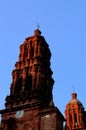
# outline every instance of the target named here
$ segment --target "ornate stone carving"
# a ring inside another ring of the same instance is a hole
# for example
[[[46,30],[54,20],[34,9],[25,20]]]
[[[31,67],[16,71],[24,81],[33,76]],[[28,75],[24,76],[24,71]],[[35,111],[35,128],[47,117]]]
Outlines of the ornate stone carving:
[[[47,43],[46,42],[43,36],[41,36],[41,32],[39,30],[35,30],[34,32],[34,36],[26,38],[24,42],[20,47],[19,61],[16,62],[15,67],[15,68],[12,73],[12,82],[10,90],[10,95],[12,95],[14,101],[19,99],[16,99],[20,97],[21,101],[25,96],[25,98],[27,97],[26,101],[27,99],[28,101],[30,96],[31,97],[34,98],[34,94],[36,99],[37,97],[37,100],[40,100],[41,104],[45,104],[47,107],[52,99],[52,90],[54,82],[53,78],[52,80],[52,75],[50,65],[50,59],[51,55],[50,50]],[[11,100],[13,99],[8,99]],[[38,94],[37,92],[38,90]],[[28,96],[26,96],[27,94]],[[46,99],[47,97],[47,101]],[[7,101],[8,103],[8,100]]]

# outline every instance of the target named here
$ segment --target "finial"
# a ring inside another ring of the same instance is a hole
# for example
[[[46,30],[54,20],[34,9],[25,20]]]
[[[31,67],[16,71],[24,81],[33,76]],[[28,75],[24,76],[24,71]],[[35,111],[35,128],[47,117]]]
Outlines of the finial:
[[[36,36],[40,36],[41,35],[41,31],[39,30],[40,26],[37,22],[37,28],[34,32],[35,37]]]
[[[75,86],[73,84],[73,88],[72,99],[77,99],[77,93],[75,91]]]
[[[77,99],[77,93],[72,93],[72,99]]]

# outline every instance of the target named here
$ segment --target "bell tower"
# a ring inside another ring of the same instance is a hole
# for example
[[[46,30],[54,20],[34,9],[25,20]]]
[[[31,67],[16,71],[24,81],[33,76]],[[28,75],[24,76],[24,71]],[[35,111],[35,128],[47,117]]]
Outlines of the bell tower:
[[[49,49],[48,45],[45,40],[41,35],[41,33],[39,30],[35,30],[34,32],[34,36],[26,38],[24,42],[20,47],[19,61],[15,63],[15,70],[13,70],[12,75],[12,82],[10,90],[11,93],[10,96],[7,96],[6,101],[6,108],[10,108],[14,106],[16,106],[16,102],[18,102],[17,106],[24,102],[30,103],[38,103],[42,106],[40,107],[45,107],[49,106],[49,104],[52,99],[52,90],[54,82],[53,78],[52,77],[52,72],[50,67],[50,63],[51,53]]]
[[[73,93],[72,94],[72,99],[66,106],[65,112],[66,124],[66,130],[79,130],[83,129],[86,130],[86,118],[85,120],[86,116],[86,113],[85,115],[86,112],[85,113],[84,108],[82,104],[77,98],[77,94],[75,92]]]
[[[63,126],[64,117],[58,109],[58,108],[54,106],[52,92],[54,81],[52,77],[52,71],[50,67],[50,63],[51,53],[48,45],[43,36],[41,36],[41,31],[37,29],[37,30],[34,31],[34,35],[26,38],[24,42],[20,46],[20,50],[19,59],[15,64],[15,68],[12,72],[12,82],[10,88],[10,95],[6,97],[5,109],[0,111],[0,112],[2,116],[1,124],[1,128],[0,130],[11,130],[9,129],[16,130],[26,130],[24,129],[31,130],[58,130],[62,130]]]

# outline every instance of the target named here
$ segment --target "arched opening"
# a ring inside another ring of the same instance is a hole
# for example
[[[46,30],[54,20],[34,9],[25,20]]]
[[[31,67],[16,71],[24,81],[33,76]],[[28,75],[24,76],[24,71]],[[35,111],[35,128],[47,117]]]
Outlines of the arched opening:
[[[7,130],[16,130],[16,120],[13,118],[9,118],[7,122]]]
[[[74,125],[77,126],[78,124],[77,120],[77,116],[78,115],[74,114]]]

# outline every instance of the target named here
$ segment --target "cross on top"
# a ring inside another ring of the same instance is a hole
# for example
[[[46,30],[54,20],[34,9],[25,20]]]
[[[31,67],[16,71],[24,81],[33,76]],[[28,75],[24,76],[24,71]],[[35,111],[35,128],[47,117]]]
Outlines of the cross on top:
[[[39,31],[40,26],[38,22],[37,24],[37,28]]]

